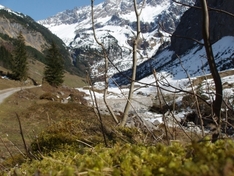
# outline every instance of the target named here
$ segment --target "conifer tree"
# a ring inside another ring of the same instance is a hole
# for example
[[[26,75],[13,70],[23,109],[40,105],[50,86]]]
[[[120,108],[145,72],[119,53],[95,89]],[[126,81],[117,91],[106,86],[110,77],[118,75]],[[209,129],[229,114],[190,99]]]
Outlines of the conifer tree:
[[[27,71],[28,71],[27,55],[25,43],[25,40],[23,36],[21,30],[19,34],[17,37],[17,39],[15,43],[15,48],[13,53],[14,55],[12,59],[11,66],[11,68],[14,79],[22,81],[26,79],[28,75]]]
[[[9,69],[11,65],[12,56],[10,52],[3,46],[0,46],[0,66],[4,66],[2,67]]]
[[[46,63],[47,61],[44,72],[44,77],[45,81],[46,81],[51,85],[55,87],[59,86],[63,83],[64,71],[64,67],[63,58],[61,54],[56,46],[54,42],[53,41],[50,47],[46,56]]]

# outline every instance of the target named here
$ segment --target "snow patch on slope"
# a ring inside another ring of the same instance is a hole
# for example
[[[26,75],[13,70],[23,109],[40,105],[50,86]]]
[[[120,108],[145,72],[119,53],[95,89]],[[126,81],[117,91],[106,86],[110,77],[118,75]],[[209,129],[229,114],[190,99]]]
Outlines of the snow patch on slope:
[[[24,14],[17,12],[14,11],[8,8],[1,5],[0,6],[0,10],[4,10],[8,11],[8,12],[16,15],[22,18],[26,17],[25,16]]]
[[[173,63],[179,67],[172,67],[172,71],[174,74],[176,79],[178,79],[186,77],[186,76],[183,69],[182,70],[181,63],[185,69],[186,68],[187,72],[190,73],[190,76],[195,76],[204,75],[204,73],[209,73],[209,67],[207,61],[205,49],[203,46],[200,50],[200,46],[198,46],[193,48],[193,49],[189,51],[179,59],[178,58],[176,62]],[[222,62],[229,62],[231,63],[234,58],[234,44],[233,46],[234,41],[234,37],[232,36],[227,36],[222,38],[218,41],[212,45],[213,52],[215,59],[216,64],[220,71],[221,69],[222,71]]]
[[[50,30],[54,32],[52,33],[54,33],[61,38],[66,45],[69,45],[72,40],[74,39],[76,26],[77,26],[76,24],[72,24],[68,25],[66,24],[62,24],[58,26],[54,26],[50,27]]]
[[[184,55],[178,56],[173,50],[169,50],[169,48],[165,49],[160,53],[159,53],[152,58],[140,64],[137,69],[137,81],[147,76],[152,74],[152,69],[156,69],[156,72],[161,72],[165,71],[169,73],[176,79],[181,79],[189,77],[200,76],[210,73],[209,65],[207,61],[205,49],[202,45],[195,45],[192,49],[188,51]],[[216,64],[219,71],[230,69],[234,68],[234,46],[233,44],[234,40],[234,36],[227,36],[222,38],[218,41],[212,45],[214,55]],[[128,70],[121,73],[114,74],[109,81],[109,85],[112,87],[115,87],[117,82],[118,85],[125,85],[129,84],[128,76],[131,75],[131,70]]]
[[[139,81],[140,83],[136,83],[137,90],[134,91],[132,105],[133,106],[131,110],[133,114],[136,113],[142,118],[147,121],[153,124],[157,122],[158,123],[163,123],[163,114],[156,113],[148,111],[153,104],[157,95],[157,90],[155,82],[155,78],[152,74]],[[172,92],[176,90],[173,87],[186,91],[191,91],[191,85],[189,79],[186,78],[182,79],[177,79],[170,74],[166,72],[161,72],[157,74],[157,78],[160,82],[161,90],[164,96],[173,94]],[[125,88],[109,87],[108,90],[107,101],[109,106],[113,108],[114,112],[123,112],[126,102],[126,98],[128,94],[129,89]],[[212,88],[214,83],[212,79],[206,79],[201,84],[200,91],[205,93],[202,94],[210,97],[214,95],[213,89]],[[107,112],[106,107],[103,101],[103,94],[95,92],[95,95],[97,99],[99,109],[105,113]],[[186,109],[178,112],[174,111],[172,112],[174,117],[179,121],[185,117],[192,109]],[[225,86],[223,90],[224,98],[229,98],[233,95],[234,91],[234,87],[230,86],[229,87]],[[234,75],[230,75],[222,78],[222,84],[234,84]],[[94,105],[91,101],[91,96],[93,96],[93,93],[89,94],[91,93],[86,89],[80,88],[78,90],[86,93],[87,96],[85,98],[90,102],[90,106]],[[180,104],[185,93],[181,92],[176,94],[177,98],[175,100],[177,104]],[[98,89],[102,90],[105,87],[99,83],[94,86]],[[199,127],[193,128],[190,127],[186,130],[195,130],[199,133],[201,131]],[[175,125],[175,123],[169,122],[169,125]],[[191,77],[191,80],[198,78],[196,77]],[[151,86],[145,86],[144,82],[145,83]],[[229,101],[233,101],[233,97]],[[170,91],[164,91],[168,89]],[[172,102],[168,102],[169,104]]]
[[[141,21],[144,22],[149,22],[149,23],[154,21],[155,18],[164,11],[168,9],[170,5],[171,4],[167,1],[166,0],[163,4],[156,6],[146,5],[146,6],[142,8],[142,12],[140,16]],[[128,21],[132,22],[136,20],[135,12],[133,11],[127,14],[120,14],[120,17],[126,20],[130,20]]]

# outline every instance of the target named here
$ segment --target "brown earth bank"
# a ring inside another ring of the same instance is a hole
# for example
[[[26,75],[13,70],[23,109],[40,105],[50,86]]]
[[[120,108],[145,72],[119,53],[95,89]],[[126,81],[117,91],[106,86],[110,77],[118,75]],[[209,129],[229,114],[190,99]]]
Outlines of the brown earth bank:
[[[33,141],[35,136],[36,136],[56,121],[67,119],[76,119],[81,117],[85,117],[87,118],[95,116],[93,113],[92,109],[86,106],[86,102],[83,98],[84,94],[75,89],[63,86],[58,88],[54,88],[46,84],[39,87],[34,86],[24,87],[11,88],[0,90],[0,99],[5,98],[1,104],[0,109],[0,156],[1,160],[2,160],[16,153],[24,152],[23,141],[22,143],[21,132],[19,126],[19,122],[17,119],[17,115],[21,122],[22,127],[24,135],[28,146]],[[14,83],[9,87],[18,86],[18,83]],[[12,82],[10,79],[6,81]],[[0,79],[0,85],[2,83]]]

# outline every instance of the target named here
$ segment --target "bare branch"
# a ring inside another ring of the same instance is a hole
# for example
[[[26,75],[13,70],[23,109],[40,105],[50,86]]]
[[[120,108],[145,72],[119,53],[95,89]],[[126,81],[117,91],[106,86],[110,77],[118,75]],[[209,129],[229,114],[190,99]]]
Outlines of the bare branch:
[[[107,76],[108,68],[108,63],[110,60],[108,57],[108,55],[104,46],[101,42],[99,42],[96,36],[94,21],[94,13],[93,6],[94,0],[91,0],[91,4],[92,18],[92,22],[93,32],[95,40],[102,48],[104,54],[105,62],[105,86],[103,98],[106,106],[109,112],[113,118],[117,125],[119,123],[117,118],[114,113],[112,109],[108,104],[107,102],[107,98],[105,97],[107,97],[108,83],[108,74]]]
[[[209,12],[210,11],[214,11],[220,13],[222,13],[228,15],[232,17],[234,17],[234,14],[231,13],[227,11],[223,10],[210,7],[208,7]],[[179,2],[175,0],[171,0],[174,2],[181,5],[188,7],[197,9],[201,10],[202,8],[198,6],[194,6]]]
[[[22,139],[25,151],[28,158],[32,159],[32,158],[27,146],[23,132],[23,131],[20,119],[19,115],[16,113],[16,115],[19,125],[20,130],[20,134]]]
[[[133,42],[133,50],[132,67],[132,74],[130,86],[128,97],[128,98],[127,102],[125,106],[123,119],[120,125],[123,126],[125,125],[128,117],[128,113],[130,108],[130,106],[132,99],[134,87],[135,79],[136,79],[137,63],[137,48],[140,36],[141,31],[140,24],[140,14],[137,9],[137,4],[136,0],[133,0],[135,13],[136,17],[137,29],[137,35],[134,41]]]
[[[92,86],[92,93],[93,93],[92,95],[90,91],[90,94],[91,96],[94,101],[93,100],[93,104],[96,106],[93,106],[94,112],[98,118],[98,119],[100,123],[102,133],[104,141],[106,148],[108,145],[106,138],[105,131],[104,127],[105,128],[103,124],[102,117],[100,111],[98,107],[97,99],[94,91],[93,85],[91,84],[89,75],[87,75],[87,79],[88,83],[90,83],[91,88]],[[97,112],[95,111],[95,107],[97,108]],[[92,96],[93,94],[93,98]]]
[[[199,117],[201,125],[202,133],[202,137],[203,137],[205,136],[204,131],[204,125],[200,109],[198,100],[197,95],[194,89],[194,86],[190,77],[190,76],[187,71],[184,67],[179,56],[177,55],[178,60],[179,58],[180,64],[182,68],[186,74],[188,78],[191,85],[192,91],[194,95],[196,105],[197,113]]]

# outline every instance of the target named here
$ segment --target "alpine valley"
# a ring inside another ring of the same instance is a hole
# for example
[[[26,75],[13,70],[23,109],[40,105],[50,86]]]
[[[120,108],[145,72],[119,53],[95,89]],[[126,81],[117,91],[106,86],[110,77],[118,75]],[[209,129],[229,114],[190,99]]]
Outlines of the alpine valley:
[[[138,10],[143,9],[140,16],[142,33],[138,50],[138,60],[137,81],[151,74],[153,68],[157,71],[165,71],[170,73],[176,78],[182,78],[187,77],[187,73],[191,76],[203,75],[209,72],[209,68],[206,59],[205,51],[202,45],[195,42],[196,40],[202,42],[201,23],[202,25],[200,9],[194,8],[188,9],[188,6],[184,6],[179,3],[190,5],[201,6],[196,0],[179,0],[177,4],[171,0],[147,0],[143,7],[143,0],[138,0]],[[132,0],[107,0],[95,6],[94,7],[94,20],[96,33],[98,40],[102,42],[109,54],[109,58],[115,67],[109,63],[109,74],[112,78],[110,81],[110,85],[114,86],[113,80],[121,85],[130,83],[124,75],[131,75],[132,57],[132,50],[131,46],[136,32],[136,18]],[[94,40],[91,22],[91,6],[79,7],[61,12],[56,15],[38,22],[45,26],[62,39],[72,54],[73,64],[84,72],[88,69],[95,81],[101,80],[104,73],[104,61],[101,48]],[[225,70],[233,67],[234,48],[232,44],[234,40],[233,24],[234,18],[227,14],[210,11],[211,36],[216,62],[219,70]],[[224,1],[208,0],[208,6],[234,13],[234,9],[230,8],[234,5],[233,1]],[[186,73],[182,67],[186,68]]]
[[[152,74],[153,68],[158,72],[165,71],[171,74],[177,79],[188,77],[187,72],[191,76],[199,76],[209,72],[205,51],[202,44],[202,38],[201,27],[202,23],[201,13],[198,8],[190,8],[181,4],[200,6],[199,1],[193,0],[178,0],[179,3],[169,0],[147,0],[143,6],[143,0],[138,0],[138,10],[143,10],[140,16],[141,24],[141,36],[138,48],[138,58],[137,81]],[[92,78],[97,82],[103,80],[104,70],[104,61],[101,47],[95,42],[93,34],[91,19],[91,6],[79,7],[61,12],[47,19],[36,22],[28,16],[0,6],[0,15],[1,21],[0,36],[1,44],[11,51],[13,47],[12,44],[12,38],[16,37],[17,31],[21,30],[25,38],[27,47],[31,57],[45,63],[44,56],[45,52],[51,40],[56,41],[64,55],[66,66],[66,70],[84,77],[87,71],[91,73]],[[132,44],[136,31],[136,18],[132,0],[105,0],[104,2],[94,6],[95,29],[98,40],[103,43],[109,55],[109,58],[114,65],[109,64],[108,75],[113,78],[110,81],[110,86],[114,86],[114,81],[120,85],[128,84],[129,80],[124,75],[131,75],[132,57]],[[218,13],[215,11],[210,11],[210,28],[212,44],[217,66],[220,71],[233,68],[234,46],[233,47],[234,35],[233,26],[234,17],[227,13]],[[208,3],[210,7],[222,10],[233,14],[234,1],[225,1],[209,0]],[[187,73],[183,69],[186,68]]]
[[[14,11],[1,5],[0,6],[0,64],[1,76],[4,76],[9,70],[9,64],[10,60],[7,56],[11,55],[14,49],[14,43],[19,32],[21,31],[23,36],[25,40],[26,49],[28,58],[28,63],[29,77],[38,83],[41,83],[43,76],[44,63],[46,62],[45,57],[47,50],[53,40],[57,44],[58,48],[64,59],[66,74],[70,72],[74,75],[79,75],[79,70],[75,67],[74,67],[71,61],[72,60],[69,52],[66,46],[62,40],[45,27],[39,24],[30,17],[19,12]]]
[[[0,71],[5,66],[6,58],[3,47],[10,53],[15,47],[13,43],[20,30],[25,39],[30,69],[34,75],[30,75],[33,79],[41,81],[43,77],[43,65],[39,68],[39,64],[45,62],[47,49],[52,40],[56,43],[64,57],[66,70],[74,75],[69,82],[74,83],[81,75],[83,85],[64,85],[56,87],[50,86],[44,82],[39,86],[23,86],[24,81],[16,85],[16,81],[3,77],[0,81],[0,98],[4,100],[0,107],[0,175],[137,175],[180,175],[209,176],[234,175],[234,145],[233,141],[234,131],[234,30],[234,0],[207,0],[209,8],[210,20],[210,37],[216,64],[220,74],[222,85],[214,83],[208,65],[202,37],[202,18],[200,0],[137,0],[138,11],[142,11],[140,17],[141,34],[137,48],[137,70],[136,77],[137,81],[129,85],[129,77],[132,73],[133,44],[137,32],[136,17],[134,9],[133,0],[105,0],[104,2],[94,6],[94,18],[95,30],[98,41],[103,44],[105,50],[95,41],[92,24],[91,6],[79,7],[61,12],[47,19],[36,22],[28,16],[11,10],[0,5]],[[103,89],[104,72],[108,70],[109,84]],[[104,50],[109,56],[109,68],[105,69]],[[89,72],[94,86],[87,86]],[[214,91],[218,88],[222,93]],[[8,98],[9,92],[13,94]],[[38,79],[34,78],[39,75]]]
[[[132,54],[131,44],[136,32],[136,18],[132,0],[107,0],[95,6],[94,7],[94,14],[96,34],[99,41],[100,41],[104,44],[110,59],[115,66],[109,64],[109,74],[112,75],[118,72],[114,67],[118,67],[119,71],[124,71],[131,68]],[[91,6],[84,7],[78,7],[71,10],[67,10],[49,18],[38,22],[54,32],[53,33],[60,37],[70,49],[73,57],[73,64],[84,71],[90,69],[92,76],[96,80],[101,80],[104,70],[104,60],[101,56],[102,48],[94,41],[91,19]],[[170,42],[169,33],[164,32],[159,25],[164,25],[165,30],[171,33],[175,31],[177,25],[179,24],[181,15],[189,8],[177,4],[169,0],[147,0],[143,8],[142,5],[143,1],[139,0],[138,5],[139,11],[142,7],[142,13],[140,17],[141,21],[141,27],[142,35],[140,43],[138,47],[139,51],[138,65],[152,58],[157,53],[158,49],[166,47]],[[190,5],[194,4],[194,0],[183,0],[182,2]]]

